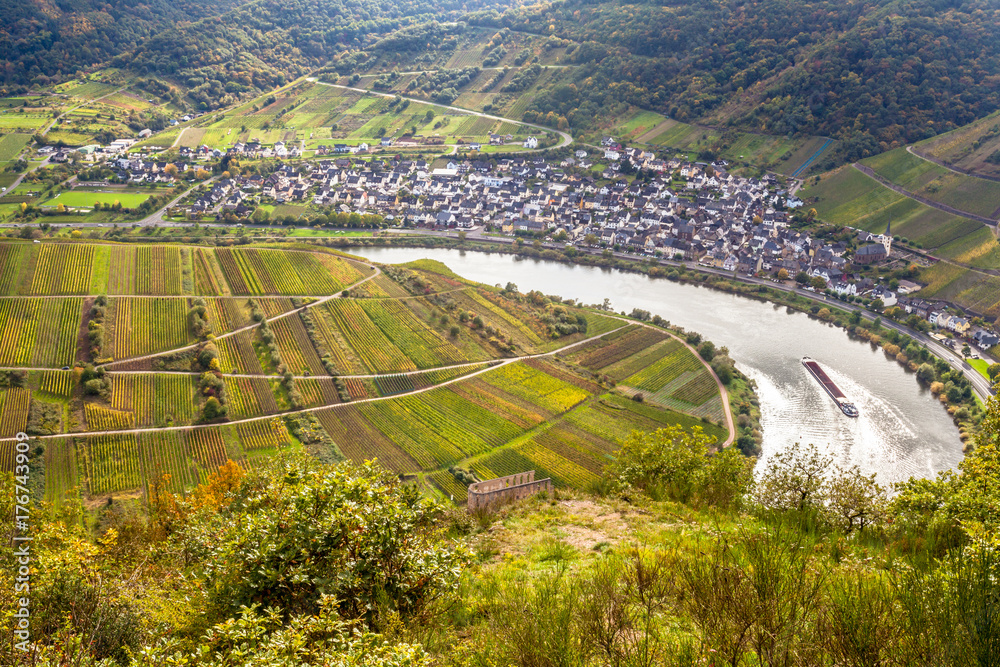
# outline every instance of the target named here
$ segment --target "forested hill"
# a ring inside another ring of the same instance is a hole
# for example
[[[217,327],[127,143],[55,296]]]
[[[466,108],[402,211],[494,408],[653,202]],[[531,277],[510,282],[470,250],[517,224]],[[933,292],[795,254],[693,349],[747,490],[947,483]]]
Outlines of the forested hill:
[[[401,54],[395,61],[414,62],[421,49],[439,51],[463,32],[485,40],[499,28],[545,36],[549,44],[564,47],[559,63],[573,66],[534,94],[527,111],[566,117],[572,127],[586,127],[623,102],[665,113],[678,120],[772,134],[806,133],[840,138],[840,159],[854,160],[952,129],[1000,109],[1000,6],[993,0],[633,0],[567,0],[549,3],[509,0],[1,0],[0,56],[5,60],[0,81],[9,87],[70,77],[80,68],[105,63],[135,72],[168,78],[191,90],[190,99],[204,109],[231,104],[245,92],[270,89],[302,73],[329,65],[336,56],[341,65],[354,62],[343,54],[372,47]]]
[[[266,89],[323,64],[339,53],[372,44],[386,34],[409,25],[460,19],[469,11],[511,6],[504,0],[286,0],[258,0],[232,10],[222,17],[164,32],[137,49],[115,60],[113,64],[175,79],[193,89],[192,99],[211,108],[227,103],[226,96],[251,88]]]
[[[223,13],[248,0],[0,0],[0,83],[5,85],[48,84],[50,79],[59,80],[73,76],[77,70],[102,63],[119,54],[131,49],[165,29]]]
[[[538,110],[566,115],[572,124],[599,114],[601,108],[623,97],[639,106],[665,112],[677,119],[714,124],[731,123],[750,130],[778,134],[798,132],[833,136],[844,140],[843,157],[854,159],[965,124],[1000,107],[1000,6],[987,0],[758,0],[670,0],[651,2],[571,0],[474,17],[472,23],[554,35],[580,44],[567,59],[578,66],[573,87],[567,83],[536,102]]]

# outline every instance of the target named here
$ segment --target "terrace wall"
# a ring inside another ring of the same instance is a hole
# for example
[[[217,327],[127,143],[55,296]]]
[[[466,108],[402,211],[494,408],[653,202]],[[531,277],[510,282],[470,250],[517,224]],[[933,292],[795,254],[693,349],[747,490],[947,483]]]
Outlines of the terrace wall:
[[[470,484],[468,490],[468,509],[473,510],[481,508],[493,507],[522,499],[543,491],[550,493],[553,489],[552,479],[548,478],[536,481],[534,470],[485,481]]]

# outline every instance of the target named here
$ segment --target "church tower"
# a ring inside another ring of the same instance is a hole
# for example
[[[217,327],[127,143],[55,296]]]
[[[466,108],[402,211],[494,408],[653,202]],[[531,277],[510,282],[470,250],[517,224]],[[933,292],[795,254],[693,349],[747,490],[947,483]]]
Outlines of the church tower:
[[[888,257],[890,253],[893,238],[891,232],[891,219],[887,224],[885,232],[881,238],[881,242],[885,249],[886,255]]]

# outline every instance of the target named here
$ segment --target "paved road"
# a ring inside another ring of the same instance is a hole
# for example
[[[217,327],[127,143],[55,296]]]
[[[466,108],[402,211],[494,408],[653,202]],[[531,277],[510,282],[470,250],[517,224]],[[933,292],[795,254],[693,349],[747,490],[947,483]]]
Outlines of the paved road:
[[[31,169],[27,169],[25,173],[20,175],[11,185],[7,187],[7,192],[13,191],[23,180],[28,174],[48,164],[49,164],[50,157],[46,157],[43,161]]]
[[[417,98],[412,98],[391,93],[381,93],[362,88],[353,87],[323,82],[313,77],[307,77],[307,81],[326,86],[389,98],[399,97],[404,100],[425,105],[433,106],[456,112],[504,122],[508,122],[546,132],[556,132],[561,138],[560,143],[554,147],[534,149],[522,152],[534,152],[567,146],[573,141],[573,137],[565,132],[539,125],[458,107],[435,103]]]

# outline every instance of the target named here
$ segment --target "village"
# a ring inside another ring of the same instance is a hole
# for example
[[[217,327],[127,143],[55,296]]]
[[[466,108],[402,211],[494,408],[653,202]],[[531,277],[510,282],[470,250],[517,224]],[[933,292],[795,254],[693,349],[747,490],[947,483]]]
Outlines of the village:
[[[315,210],[319,225],[325,212],[379,216],[390,226],[545,239],[580,248],[603,248],[647,257],[692,262],[704,267],[749,276],[795,279],[808,289],[886,309],[890,314],[909,315],[971,342],[984,351],[999,341],[982,320],[946,302],[929,302],[909,295],[921,286],[908,280],[883,281],[868,268],[890,269],[900,265],[893,253],[891,228],[878,235],[857,229],[853,242],[825,240],[793,228],[791,212],[803,205],[777,176],[745,177],[729,171],[727,161],[697,162],[676,158],[661,159],[644,148],[626,146],[607,136],[599,149],[579,149],[558,161],[538,155],[499,158],[477,152],[436,160],[437,168],[425,159],[381,155],[393,146],[385,137],[376,148],[364,145],[322,147],[318,154],[330,158],[286,161],[270,173],[220,177],[168,212],[172,217],[234,223],[264,222],[266,207],[292,203]],[[102,150],[88,151],[87,159],[113,169],[119,182],[137,185],[165,185],[186,177],[214,161],[302,158],[298,147],[239,143],[227,149],[180,148],[181,159],[169,164],[125,153],[129,142],[121,140]],[[501,146],[506,137],[490,138]],[[607,165],[598,173],[594,164]]]

